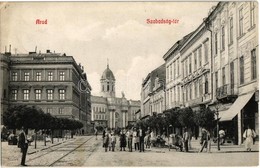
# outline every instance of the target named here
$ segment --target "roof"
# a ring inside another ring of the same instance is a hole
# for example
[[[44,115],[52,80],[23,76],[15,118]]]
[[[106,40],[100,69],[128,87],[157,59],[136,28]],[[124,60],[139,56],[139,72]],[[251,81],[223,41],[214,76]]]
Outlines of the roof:
[[[190,33],[185,36],[180,40],[177,41],[167,52],[163,57],[164,61],[165,60],[170,56],[173,54],[171,53],[173,53],[181,48],[184,44],[194,32],[194,31]]]
[[[115,80],[115,78],[113,72],[109,69],[109,65],[107,65],[107,67],[105,71],[103,73],[101,78],[102,80],[105,79],[111,80]]]
[[[161,80],[165,81],[166,77],[166,72],[165,63],[163,64],[157,68],[152,71],[152,72],[148,74],[145,80],[144,80],[142,85],[144,86],[148,80],[149,79],[151,80],[151,84],[150,88],[151,92],[153,87],[154,87],[154,82],[156,77],[160,78],[158,79]]]

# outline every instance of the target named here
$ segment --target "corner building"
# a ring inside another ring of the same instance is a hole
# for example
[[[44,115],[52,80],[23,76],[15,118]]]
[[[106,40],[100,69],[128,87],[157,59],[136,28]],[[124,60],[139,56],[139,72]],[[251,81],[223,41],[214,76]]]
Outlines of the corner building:
[[[220,2],[210,10],[209,15],[206,17],[198,28],[175,43],[172,47],[163,57],[166,63],[166,73],[167,109],[178,107],[190,107],[195,111],[199,111],[201,106],[210,107],[212,110],[217,111],[221,127],[225,130],[227,139],[235,144],[239,144],[243,143],[242,135],[248,125],[255,130],[259,136],[259,114],[258,110],[259,94],[259,66],[258,16],[258,3],[253,1],[249,2]]]
[[[80,131],[84,133],[90,132],[91,124],[91,103],[90,101],[91,87],[87,80],[87,76],[82,65],[77,65],[72,56],[65,56],[67,54],[51,53],[48,49],[46,53],[41,53],[31,52],[28,54],[15,54],[7,53],[1,54],[1,75],[3,72],[4,81],[1,81],[1,90],[3,93],[3,99],[1,99],[1,105],[5,105],[1,109],[1,116],[8,106],[21,105],[37,106],[45,112],[57,117],[68,118],[78,120],[82,122],[84,126]]]
[[[134,100],[127,100],[125,97],[124,93],[122,91],[122,97],[120,98],[115,96],[115,84],[116,80],[114,75],[112,71],[110,69],[108,64],[107,67],[103,73],[100,80],[101,87],[100,90],[100,95],[102,96],[91,96],[92,111],[92,115],[91,118],[93,123],[94,121],[95,126],[99,126],[105,128],[105,127],[112,128],[124,128],[129,125],[134,123],[135,121],[135,114],[140,108],[140,101]]]

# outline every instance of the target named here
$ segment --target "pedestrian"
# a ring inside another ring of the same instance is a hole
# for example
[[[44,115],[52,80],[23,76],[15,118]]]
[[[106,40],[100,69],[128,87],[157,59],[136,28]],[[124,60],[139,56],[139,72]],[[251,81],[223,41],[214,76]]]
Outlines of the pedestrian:
[[[112,138],[111,131],[109,131],[108,136],[108,140],[109,138],[108,143],[108,148],[110,152],[112,148]]]
[[[109,135],[110,134],[106,133],[104,138],[104,142],[103,145],[105,148],[105,152],[107,152],[107,150],[109,143]]]
[[[133,133],[133,140],[135,151],[138,150],[139,150],[139,137],[137,136],[137,132],[136,128],[134,128]]]
[[[116,137],[114,133],[115,132],[111,132],[111,142],[112,152],[116,151],[115,150],[116,138]]]
[[[128,146],[129,152],[132,152],[132,147],[133,135],[133,131],[130,129],[128,129],[127,134],[128,142]]]
[[[245,147],[247,151],[251,151],[251,149],[253,145],[253,138],[257,137],[256,136],[256,134],[254,130],[250,128],[250,126],[248,125],[246,130],[245,130],[243,134],[243,138],[245,138]]]
[[[97,139],[98,131],[96,127],[94,130],[95,132],[94,133],[96,137],[96,141]]]
[[[220,141],[220,145],[223,145],[225,142],[225,131],[222,129],[220,129],[219,134]]]
[[[144,139],[146,140],[144,140],[146,148],[150,148],[151,144],[150,138],[151,138],[150,132],[151,133],[150,127],[148,127],[147,131],[145,133],[145,138]]]
[[[139,138],[139,152],[144,152],[144,140],[145,134],[144,130],[140,127],[138,131],[137,135]]]
[[[22,154],[21,165],[23,166],[27,166],[25,163],[27,151],[28,149],[28,143],[27,136],[25,130],[24,126],[23,128],[22,126],[21,131],[19,135],[18,143],[18,147],[22,148],[21,149]]]
[[[189,133],[187,129],[188,128],[184,128],[184,132],[183,137],[184,148],[185,152],[188,152],[188,145],[190,138]]]
[[[120,150],[121,152],[123,148],[123,151],[125,151],[126,143],[126,136],[124,131],[122,130],[120,133]]]
[[[210,138],[208,131],[204,128],[202,128],[202,134],[200,142],[201,146],[201,148],[199,152],[202,152],[205,147],[207,150],[208,141]]]
[[[153,131],[154,130],[151,130],[150,137],[150,149],[152,146],[155,147],[156,139],[155,135]]]
[[[104,146],[104,141],[106,133],[106,129],[104,129],[102,134],[103,144],[103,148]]]

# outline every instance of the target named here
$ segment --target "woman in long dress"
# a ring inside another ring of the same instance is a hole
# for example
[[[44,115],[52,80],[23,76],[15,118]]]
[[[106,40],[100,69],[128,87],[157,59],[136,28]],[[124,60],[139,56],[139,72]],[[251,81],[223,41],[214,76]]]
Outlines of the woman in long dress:
[[[256,134],[254,130],[250,128],[250,127],[249,125],[245,131],[244,130],[243,136],[245,139],[245,147],[247,151],[251,151],[251,149],[253,145],[253,138],[257,137],[256,136]]]

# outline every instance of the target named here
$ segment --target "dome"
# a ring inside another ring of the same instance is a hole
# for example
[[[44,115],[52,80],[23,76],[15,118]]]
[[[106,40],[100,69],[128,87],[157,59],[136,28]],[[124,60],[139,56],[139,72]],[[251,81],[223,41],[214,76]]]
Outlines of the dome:
[[[110,80],[115,80],[115,78],[113,73],[109,68],[109,66],[107,66],[107,68],[103,73],[101,79],[110,79],[108,80],[112,79]]]

